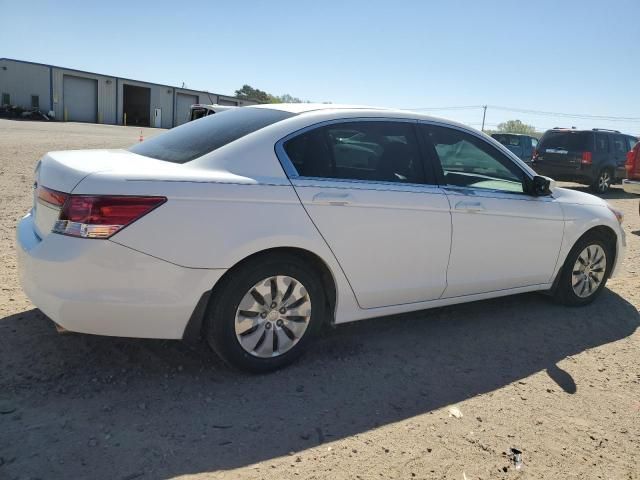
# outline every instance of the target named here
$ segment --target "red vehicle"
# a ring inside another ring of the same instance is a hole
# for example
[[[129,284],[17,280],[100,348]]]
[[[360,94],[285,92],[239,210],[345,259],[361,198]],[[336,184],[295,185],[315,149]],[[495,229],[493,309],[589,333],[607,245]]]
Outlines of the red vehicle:
[[[627,175],[627,179],[622,180],[623,188],[625,192],[640,195],[640,142],[637,142],[632,149],[627,153],[627,157],[625,167]]]

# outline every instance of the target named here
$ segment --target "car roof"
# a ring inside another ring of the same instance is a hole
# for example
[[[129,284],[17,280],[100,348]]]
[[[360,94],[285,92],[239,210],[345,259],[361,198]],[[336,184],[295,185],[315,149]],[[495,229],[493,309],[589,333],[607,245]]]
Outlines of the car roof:
[[[279,103],[277,104],[267,104],[246,106],[241,108],[260,109],[273,109],[288,112],[298,115],[318,113],[322,112],[339,114],[344,113],[356,114],[364,117],[369,116],[380,116],[410,119],[417,120],[426,120],[447,125],[456,126],[466,130],[474,130],[468,126],[461,123],[442,118],[426,115],[413,110],[408,110],[380,107],[361,105],[337,104],[313,103]]]

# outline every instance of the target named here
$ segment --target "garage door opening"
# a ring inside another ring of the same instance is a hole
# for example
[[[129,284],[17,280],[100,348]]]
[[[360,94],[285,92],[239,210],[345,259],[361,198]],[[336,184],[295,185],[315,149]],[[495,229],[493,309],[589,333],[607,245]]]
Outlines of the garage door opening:
[[[124,84],[123,87],[123,124],[133,126],[150,127],[150,96],[151,92],[150,88],[136,86]]]

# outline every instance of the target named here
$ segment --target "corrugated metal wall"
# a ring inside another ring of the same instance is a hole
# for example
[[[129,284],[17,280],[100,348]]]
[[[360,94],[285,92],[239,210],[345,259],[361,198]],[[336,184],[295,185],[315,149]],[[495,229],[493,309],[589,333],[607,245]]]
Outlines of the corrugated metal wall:
[[[64,75],[97,80],[97,123],[123,124],[123,85],[128,84],[150,89],[150,117],[153,123],[155,108],[162,109],[162,128],[171,128],[178,124],[175,117],[177,92],[198,97],[197,103],[235,105],[241,106],[257,104],[257,102],[239,100],[233,97],[184,88],[179,88],[81,71],[8,59],[0,59],[0,93],[10,93],[11,103],[26,108],[31,107],[31,95],[39,95],[40,111],[46,112],[52,109],[55,113],[56,120],[65,121],[64,94]]]
[[[26,108],[31,108],[31,95],[39,95],[39,100],[40,110],[46,113],[50,110],[51,99],[49,83],[50,69],[46,66],[23,63],[6,60],[0,60],[0,93],[9,93],[11,104]]]

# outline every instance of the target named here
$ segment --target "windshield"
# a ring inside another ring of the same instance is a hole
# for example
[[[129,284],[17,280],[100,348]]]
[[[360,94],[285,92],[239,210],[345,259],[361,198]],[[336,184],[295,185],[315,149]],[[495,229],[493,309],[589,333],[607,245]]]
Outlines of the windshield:
[[[296,115],[291,113],[273,109],[243,107],[222,112],[196,120],[175,128],[141,143],[135,145],[128,150],[134,153],[169,162],[182,164],[191,161],[258,130],[275,123]]]

